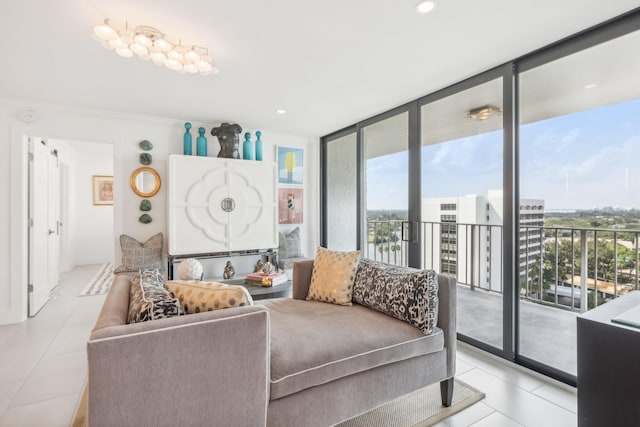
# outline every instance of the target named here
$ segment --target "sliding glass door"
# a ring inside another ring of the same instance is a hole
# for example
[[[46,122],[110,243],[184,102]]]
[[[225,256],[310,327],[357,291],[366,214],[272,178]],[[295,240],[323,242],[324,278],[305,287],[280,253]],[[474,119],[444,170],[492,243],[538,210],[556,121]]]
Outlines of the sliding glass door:
[[[635,32],[528,69],[520,74],[520,243],[519,270],[520,313],[519,354],[561,372],[576,375],[576,315],[638,288],[637,262],[640,227],[640,72],[640,60],[628,53],[640,50],[640,32]]]
[[[504,282],[502,273],[503,239],[503,78],[499,77],[461,90],[423,105],[420,112],[421,117],[422,171],[422,224],[423,266],[454,278],[458,284],[458,332],[464,335],[499,349],[503,349],[503,292]]]

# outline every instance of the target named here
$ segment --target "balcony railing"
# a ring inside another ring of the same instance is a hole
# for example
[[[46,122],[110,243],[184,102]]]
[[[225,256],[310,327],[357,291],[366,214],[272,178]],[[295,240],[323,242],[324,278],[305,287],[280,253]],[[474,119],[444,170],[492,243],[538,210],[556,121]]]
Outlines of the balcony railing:
[[[580,312],[638,288],[640,284],[638,271],[640,230],[558,227],[549,227],[520,224],[518,275],[520,299]],[[473,289],[481,289],[489,292],[502,293],[505,285],[502,268],[504,246],[503,237],[503,227],[499,225],[443,222],[421,222],[419,231],[423,244],[422,250],[423,266],[454,277],[458,283]],[[397,265],[407,265],[407,223],[399,220],[391,221],[368,221],[367,226],[367,243],[364,255],[369,258]]]

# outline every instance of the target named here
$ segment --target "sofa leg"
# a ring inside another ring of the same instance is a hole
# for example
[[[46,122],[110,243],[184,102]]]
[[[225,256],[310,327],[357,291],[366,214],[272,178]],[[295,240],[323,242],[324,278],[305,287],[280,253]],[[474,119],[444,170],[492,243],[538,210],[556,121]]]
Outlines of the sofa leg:
[[[452,403],[452,399],[454,384],[454,379],[452,376],[451,378],[444,380],[440,382],[440,386],[442,405],[446,407],[450,407]]]

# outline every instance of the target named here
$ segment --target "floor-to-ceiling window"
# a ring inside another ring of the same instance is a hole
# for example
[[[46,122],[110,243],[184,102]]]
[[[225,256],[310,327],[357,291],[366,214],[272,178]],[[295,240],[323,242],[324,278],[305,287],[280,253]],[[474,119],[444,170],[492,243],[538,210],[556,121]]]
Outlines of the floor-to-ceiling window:
[[[357,135],[354,131],[338,137],[327,142],[325,148],[326,152],[325,185],[326,190],[325,215],[327,225],[326,232],[326,247],[336,250],[355,250],[358,246],[358,222],[357,157]]]
[[[363,245],[363,255],[369,258],[397,265],[407,265],[407,245],[403,241],[402,230],[403,224],[408,218],[408,113],[402,112],[369,125],[362,128],[364,155],[365,196],[366,228]]]
[[[500,76],[425,104],[421,108],[421,145],[422,217],[423,267],[432,268],[438,272],[455,278],[458,284],[458,332],[499,349],[503,347],[503,323],[502,308],[503,288],[502,265],[503,187],[503,80]]]
[[[570,374],[576,375],[576,318],[578,314],[637,288],[638,282],[635,270],[638,253],[637,242],[640,225],[640,61],[631,53],[640,50],[640,32],[635,32],[524,70],[520,75],[520,238],[519,272],[520,314],[519,354]]]
[[[494,353],[570,383],[576,383],[575,319],[578,314],[640,287],[638,268],[640,258],[640,165],[640,62],[634,54],[640,46],[640,12],[636,12],[411,102],[380,117],[353,125],[362,154],[356,159],[363,176],[356,177],[358,201],[364,207],[357,212],[358,244],[370,257],[404,265],[405,240],[409,241],[409,255],[420,252],[420,262],[408,262],[455,278],[459,288],[458,337]],[[323,158],[325,170],[339,165],[326,154]],[[326,148],[332,139],[325,137],[322,142]],[[406,211],[406,218],[390,214]],[[416,192],[410,189],[414,182],[419,182]],[[323,229],[330,228],[325,214]],[[411,162],[420,155],[418,166]]]

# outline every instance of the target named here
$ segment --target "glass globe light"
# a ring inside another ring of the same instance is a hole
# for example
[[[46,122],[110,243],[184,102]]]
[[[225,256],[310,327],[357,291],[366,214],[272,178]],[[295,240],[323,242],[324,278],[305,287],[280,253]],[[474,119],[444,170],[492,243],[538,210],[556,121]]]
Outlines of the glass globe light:
[[[191,62],[195,62],[199,60],[200,59],[200,55],[197,53],[192,49],[193,50],[190,50],[184,55],[185,59]]]
[[[116,30],[109,25],[105,23],[104,25],[95,26],[94,31],[95,35],[99,37],[102,40],[106,41],[110,41],[118,38],[118,34]]]
[[[204,72],[210,72],[212,68],[211,64],[208,62],[202,60],[195,62],[195,65],[200,72],[206,71]]]
[[[121,56],[126,58],[130,58],[131,57],[134,55],[132,51],[128,48],[124,47],[126,48],[119,48],[121,49],[116,48],[116,53]]]
[[[111,42],[104,41],[102,42],[101,43],[102,47],[108,50],[112,50],[115,48],[109,43]]]
[[[170,58],[166,58],[168,59],[164,62],[164,65],[168,68],[176,71],[182,69],[182,65],[178,60]]]
[[[181,53],[175,50],[172,50],[167,53],[167,57],[171,59],[173,59],[177,61],[182,61],[184,57]]]
[[[134,43],[129,47],[130,49],[131,50],[138,55],[143,56],[141,55],[146,55],[149,53],[148,52],[147,48],[137,43]]]
[[[117,38],[108,42],[114,49],[124,49],[128,48],[128,45],[120,38]]]
[[[134,42],[137,44],[146,48],[150,48],[153,44],[152,40],[149,38],[144,34],[140,33],[141,34],[137,34],[134,38]]]
[[[161,38],[154,42],[154,45],[160,48],[163,52],[167,52],[173,49],[173,45],[165,40]]]
[[[150,56],[147,54],[142,54],[144,55],[139,55],[139,58],[145,61],[149,61],[150,60]]]
[[[166,61],[167,57],[166,56],[163,52],[159,51],[150,51],[150,56],[153,61],[162,64]]]
[[[187,63],[189,64],[184,65],[184,70],[189,73],[196,73],[198,72],[198,68],[192,63]]]

